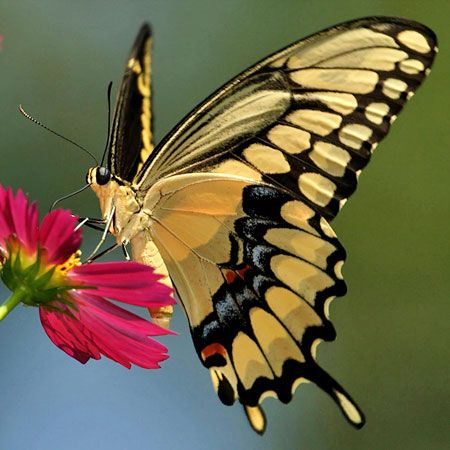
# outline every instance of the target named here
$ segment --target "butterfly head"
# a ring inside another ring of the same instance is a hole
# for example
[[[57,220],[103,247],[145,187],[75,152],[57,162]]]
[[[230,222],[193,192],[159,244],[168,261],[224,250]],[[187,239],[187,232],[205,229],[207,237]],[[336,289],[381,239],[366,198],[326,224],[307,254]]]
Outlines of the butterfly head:
[[[114,206],[116,194],[119,188],[119,185],[108,168],[99,166],[89,168],[86,177],[86,181],[97,196],[99,200],[103,218],[108,217]]]
[[[87,183],[92,186],[95,185],[103,186],[109,183],[112,177],[111,171],[107,167],[98,166],[93,168],[89,169],[86,178]]]

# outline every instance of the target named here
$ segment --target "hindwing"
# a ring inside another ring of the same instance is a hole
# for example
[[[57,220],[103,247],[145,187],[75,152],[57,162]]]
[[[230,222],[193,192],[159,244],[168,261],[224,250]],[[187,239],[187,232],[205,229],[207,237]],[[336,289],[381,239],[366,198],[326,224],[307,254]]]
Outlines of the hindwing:
[[[189,319],[195,346],[202,363],[210,370],[214,386],[222,402],[229,405],[238,399],[244,406],[254,428],[262,433],[265,422],[259,405],[266,396],[274,396],[283,402],[289,402],[296,387],[303,381],[312,381],[334,398],[350,422],[359,427],[363,424],[362,414],[348,395],[315,361],[315,348],[321,340],[331,341],[335,338],[334,328],[328,318],[328,304],[336,296],[344,294],[346,289],[341,273],[345,252],[328,223],[313,210],[290,194],[275,187],[245,178],[219,174],[192,174],[167,178],[156,185],[149,193],[157,192],[160,198],[153,210],[151,235],[167,266]]]

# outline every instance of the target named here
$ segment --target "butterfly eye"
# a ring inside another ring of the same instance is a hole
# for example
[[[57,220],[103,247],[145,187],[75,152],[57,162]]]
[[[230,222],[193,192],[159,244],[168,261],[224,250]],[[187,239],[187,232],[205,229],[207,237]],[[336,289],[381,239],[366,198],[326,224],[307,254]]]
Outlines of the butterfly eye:
[[[97,184],[101,185],[105,185],[106,184],[110,181],[111,176],[111,172],[105,167],[98,167],[96,171],[96,180]]]

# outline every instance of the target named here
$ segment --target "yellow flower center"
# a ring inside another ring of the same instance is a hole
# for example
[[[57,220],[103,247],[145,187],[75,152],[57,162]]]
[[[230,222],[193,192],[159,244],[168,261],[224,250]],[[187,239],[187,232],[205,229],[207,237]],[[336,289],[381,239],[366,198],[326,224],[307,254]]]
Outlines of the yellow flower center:
[[[62,276],[66,276],[68,271],[70,271],[73,267],[81,265],[80,256],[81,258],[81,252],[82,251],[78,250],[70,256],[65,262],[57,266],[56,265],[55,273],[57,273],[61,275]]]

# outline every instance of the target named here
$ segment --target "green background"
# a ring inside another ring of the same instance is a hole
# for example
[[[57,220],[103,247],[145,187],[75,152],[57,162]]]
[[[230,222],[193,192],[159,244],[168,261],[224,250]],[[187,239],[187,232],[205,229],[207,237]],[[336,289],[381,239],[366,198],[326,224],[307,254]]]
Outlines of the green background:
[[[446,1],[300,1],[24,1],[2,0],[0,34],[4,34],[0,86],[0,183],[24,189],[45,211],[53,200],[81,186],[90,161],[83,153],[25,120],[17,111],[18,103],[44,123],[101,155],[106,137],[106,85],[111,79],[118,85],[129,48],[142,21],[151,21],[155,36],[153,67],[155,128],[157,141],[190,109],[220,85],[253,62],[303,36],[345,20],[372,15],[397,15],[423,22],[437,32],[441,50],[429,79],[409,104],[361,178],[359,190],[333,224],[349,255],[344,270],[349,291],[345,298],[336,300],[330,311],[339,336],[335,343],[321,345],[318,361],[349,390],[366,414],[368,424],[358,432],[347,424],[331,400],[312,385],[302,386],[287,407],[271,399],[265,402],[269,425],[264,437],[253,435],[239,407],[226,408],[216,399],[207,373],[196,358],[182,310],[178,306],[173,326],[181,335],[164,339],[173,357],[159,371],[127,370],[105,359],[82,366],[52,346],[41,328],[36,310],[18,308],[0,326],[0,387],[0,450],[145,449],[441,449],[450,447],[449,413],[448,324],[450,284],[449,265],[450,182],[449,89],[449,31],[450,3]],[[82,215],[99,216],[95,195],[87,191],[63,204]],[[91,248],[98,235],[87,232],[86,249]]]

